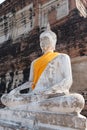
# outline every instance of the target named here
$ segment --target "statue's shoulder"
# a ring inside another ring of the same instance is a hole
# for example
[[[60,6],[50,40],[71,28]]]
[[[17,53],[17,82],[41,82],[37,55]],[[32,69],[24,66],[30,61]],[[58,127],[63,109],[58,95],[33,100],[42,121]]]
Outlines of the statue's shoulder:
[[[59,53],[59,56],[65,58],[69,58],[71,57],[67,54],[63,53]]]
[[[60,60],[70,60],[70,56],[68,54],[62,53],[58,53],[60,54],[56,57]]]

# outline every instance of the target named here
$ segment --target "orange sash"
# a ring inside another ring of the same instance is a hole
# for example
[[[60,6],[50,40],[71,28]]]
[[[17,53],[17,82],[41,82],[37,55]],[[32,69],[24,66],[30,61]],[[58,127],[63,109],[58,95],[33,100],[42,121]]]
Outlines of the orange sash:
[[[36,84],[42,73],[50,61],[51,61],[57,56],[58,56],[59,53],[55,52],[49,52],[45,54],[39,58],[38,58],[34,64],[34,75],[33,82],[32,89],[34,89]]]

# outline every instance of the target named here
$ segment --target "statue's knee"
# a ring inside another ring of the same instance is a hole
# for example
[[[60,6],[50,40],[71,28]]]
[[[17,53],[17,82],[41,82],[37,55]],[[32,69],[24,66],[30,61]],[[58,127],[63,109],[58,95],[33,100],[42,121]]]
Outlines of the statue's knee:
[[[70,102],[71,107],[75,109],[76,112],[81,112],[81,111],[84,107],[85,101],[82,95],[78,94],[74,93],[76,94],[70,94],[69,98],[70,96],[70,100],[71,104]]]

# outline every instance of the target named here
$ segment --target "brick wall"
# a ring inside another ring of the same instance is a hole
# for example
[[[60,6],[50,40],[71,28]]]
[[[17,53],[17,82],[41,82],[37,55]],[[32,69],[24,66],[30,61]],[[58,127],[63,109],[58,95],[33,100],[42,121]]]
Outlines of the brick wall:
[[[86,72],[87,68],[87,56],[79,57],[81,56],[74,58],[72,58],[71,62],[72,60],[72,69],[73,79],[73,83],[71,87],[70,92],[77,92],[83,95],[85,99],[85,105],[83,110],[82,113],[83,114],[87,116],[87,70]]]
[[[0,44],[0,78],[2,82],[2,84],[0,83],[1,87],[3,83],[2,93],[7,92],[6,89],[7,91],[8,86],[6,88],[6,82],[7,84],[6,77],[7,73],[11,74],[11,83],[13,82],[12,75],[13,74],[14,75],[22,71],[23,71],[23,78],[22,83],[26,82],[28,79],[29,75],[29,71],[30,65],[33,60],[38,57],[42,54],[41,51],[39,44],[39,38],[41,31],[41,27],[39,26],[40,24],[38,20],[41,18],[39,12],[40,10],[41,12],[41,6],[42,6],[47,3],[45,2],[50,2],[50,0],[49,1],[45,0],[41,0],[39,1],[40,7],[39,9],[38,2],[34,0],[33,0],[34,12],[36,14],[33,14],[35,19],[34,27],[32,30],[25,34],[25,33],[22,34],[14,40],[11,37],[2,44]],[[78,56],[82,57],[87,56],[87,18],[81,17],[80,12],[76,9],[76,5],[75,0],[70,0],[69,7],[69,14],[60,19],[57,19],[57,11],[52,7],[53,8],[49,8],[49,13],[48,17],[51,27],[51,28],[57,35],[57,42],[56,51],[69,54],[71,58],[78,57]],[[19,0],[13,2],[12,5],[8,3],[8,7],[4,2],[4,5],[0,5],[1,6],[2,6],[0,13],[0,17],[1,15],[2,17],[3,13],[8,13],[11,8],[11,6],[16,7],[16,11],[19,11],[30,4],[31,4],[31,1],[30,0],[26,0],[25,6],[21,7],[21,3]],[[10,91],[12,86],[10,84],[10,88],[8,91]],[[82,86],[78,86],[79,91],[81,87]],[[15,86],[12,88],[16,87],[18,86]]]

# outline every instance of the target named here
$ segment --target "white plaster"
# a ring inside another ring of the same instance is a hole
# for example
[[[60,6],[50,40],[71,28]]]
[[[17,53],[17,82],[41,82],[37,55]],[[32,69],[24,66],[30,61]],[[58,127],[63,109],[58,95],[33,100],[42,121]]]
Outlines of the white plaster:
[[[26,127],[31,127],[32,129],[36,126],[38,127],[36,128],[41,128],[48,130],[46,129],[53,130],[59,130],[57,129],[61,130],[63,129],[64,130],[86,130],[86,126],[85,128],[86,122],[85,123],[86,119],[85,117],[80,117],[76,115],[70,114],[72,115],[67,115],[66,113],[66,115],[54,113],[46,112],[48,113],[44,112],[36,111],[34,112],[33,110],[29,111],[26,110],[26,111],[6,109],[2,110],[1,108],[0,113],[0,125],[1,123],[1,122],[6,123],[10,128],[10,125],[13,125],[14,126],[18,124],[19,123],[20,123],[20,127],[22,126],[26,126],[24,130],[26,130]],[[34,124],[35,120],[37,120],[36,123],[35,122]],[[76,125],[74,127],[74,124],[78,124]],[[45,121],[44,119],[45,117]],[[36,130],[35,128],[34,130]]]
[[[61,3],[61,0],[51,0],[50,1],[42,5],[42,8],[46,8],[47,6],[50,7],[50,5],[54,5],[52,6],[56,5],[57,7],[57,4]],[[63,1],[65,0],[62,0]]]
[[[3,28],[0,28],[0,32],[2,35],[0,37],[0,43],[4,43],[3,42],[8,40],[9,36],[10,37],[14,40],[20,36],[20,35],[25,34],[32,30],[34,27],[35,18],[33,16],[32,21],[32,26],[31,28],[30,23],[31,21],[29,21],[26,23],[26,27],[23,23],[22,25],[21,23],[23,19],[21,16],[21,18],[19,17],[18,16],[19,15],[22,13],[26,12],[27,10],[28,12],[28,16],[26,13],[25,16],[24,16],[26,20],[28,18],[29,19],[29,9],[32,8],[33,10],[33,3],[31,3],[31,4],[22,9],[15,13],[15,18],[14,17],[12,13],[10,11],[7,15],[6,13],[8,23],[7,28],[8,26],[8,32],[6,36],[5,37],[4,30],[4,19],[3,22],[0,23],[2,26],[3,24]],[[16,20],[17,17],[18,17],[18,20]],[[12,26],[12,22],[13,22],[13,26]],[[18,25],[19,23],[20,27]],[[11,25],[12,27],[10,28]]]
[[[87,16],[87,11],[85,7],[81,1],[82,0],[75,0],[76,2],[77,9],[78,9],[82,17],[83,16],[85,19]]]
[[[41,124],[40,122],[40,126],[45,129],[46,128],[53,130],[79,130],[77,129],[67,127],[59,126],[58,126],[47,124]]]
[[[16,76],[16,72],[15,70],[14,75],[12,86],[12,88],[13,90],[16,86],[17,88],[19,84],[23,82],[23,71],[18,71],[18,74]],[[20,83],[20,81],[21,81],[21,82]]]
[[[69,90],[72,84],[72,74],[70,58],[67,54],[64,54],[60,53],[59,55],[54,58],[51,62],[49,62],[39,79],[34,90],[29,93],[25,94],[21,94],[20,91],[27,88],[31,88],[33,81],[33,69],[34,63],[37,59],[32,62],[30,72],[30,76],[29,81],[13,90],[8,94],[3,95],[1,98],[2,103],[8,107],[9,108],[3,109],[5,110],[0,110],[0,119],[4,121],[6,118],[6,120],[10,126],[9,122],[13,122],[12,121],[21,123],[21,125],[27,125],[28,121],[31,120],[29,125],[31,125],[32,129],[38,127],[36,128],[42,127],[45,129],[49,128],[49,130],[86,130],[87,128],[87,122],[86,118],[80,115],[79,114],[83,108],[84,106],[84,98],[80,94],[72,93],[74,94],[69,93]],[[49,40],[46,40],[47,38],[45,37],[47,36],[50,39],[49,35],[53,36],[51,37],[52,39],[56,38],[53,32],[52,31],[47,29],[43,34],[45,33],[47,35],[45,36],[43,35],[43,39],[40,44],[42,50],[45,54],[50,52],[53,53],[54,49],[51,43],[53,41]],[[53,43],[55,47],[55,42],[53,42]],[[20,72],[20,76],[21,74],[23,72]],[[33,122],[37,121],[36,122],[36,123]],[[44,40],[46,41],[45,43]]]
[[[57,11],[57,18],[58,20],[68,15],[69,13],[69,4],[68,0],[64,0],[60,2],[59,5],[59,7],[58,5],[56,9]]]
[[[39,19],[39,26],[42,27],[46,27],[46,25],[49,21],[48,20],[49,13],[52,9],[52,7],[55,8],[56,12],[55,11],[57,19],[58,20],[68,15],[69,13],[69,1],[67,0],[61,0],[63,1],[59,0],[58,1],[56,0],[50,0],[50,1],[46,3],[41,6],[40,7],[40,18],[42,19]]]
[[[41,27],[46,27],[46,26],[49,21],[48,22],[48,17],[49,13],[48,15],[49,10],[51,10],[51,6],[55,6],[56,7],[59,2],[59,1],[54,0],[50,0],[50,1],[42,5],[42,7],[40,4],[40,12],[39,16],[40,14],[39,25]]]
[[[0,37],[0,44],[4,42],[5,41],[7,41],[9,39],[10,35],[8,32],[6,36],[4,34],[1,36]]]
[[[27,104],[34,102],[36,102],[37,110],[41,109],[42,111],[46,110],[45,111],[49,110],[50,111],[54,111],[64,113],[74,113],[72,112],[80,113],[84,106],[84,100],[82,96],[77,94],[69,94],[69,90],[72,84],[72,73],[70,59],[68,55],[60,53],[59,55],[50,62],[49,62],[47,66],[41,75],[37,83],[35,89],[31,92],[26,94],[22,94],[21,95],[20,90],[31,87],[32,86],[33,76],[33,65],[34,63],[37,59],[34,61],[32,63],[30,71],[30,75],[29,82],[26,83],[13,90],[8,94],[3,95],[1,98],[2,103],[9,107],[14,107],[16,108],[24,104],[26,105]],[[40,45],[43,52],[46,53],[50,51],[53,52],[56,42],[56,35],[48,28],[46,31],[41,34],[40,39]],[[49,96],[53,97],[53,101],[52,99],[50,100]],[[49,107],[46,107],[48,103],[49,105],[50,103]],[[16,76],[16,80],[18,79],[17,74]],[[55,95],[56,93],[58,98],[55,97]],[[73,108],[72,104],[75,104]],[[32,109],[29,104],[29,108]],[[15,76],[14,75],[14,80],[15,80]],[[46,37],[48,37],[48,41],[47,39]],[[15,83],[15,81],[14,82],[12,83]],[[52,41],[52,45],[51,43]],[[45,100],[47,101],[44,101]],[[37,103],[38,102],[40,103]]]
[[[17,12],[16,15],[17,15],[25,11],[31,9],[29,8],[33,8],[33,3],[30,4]]]

